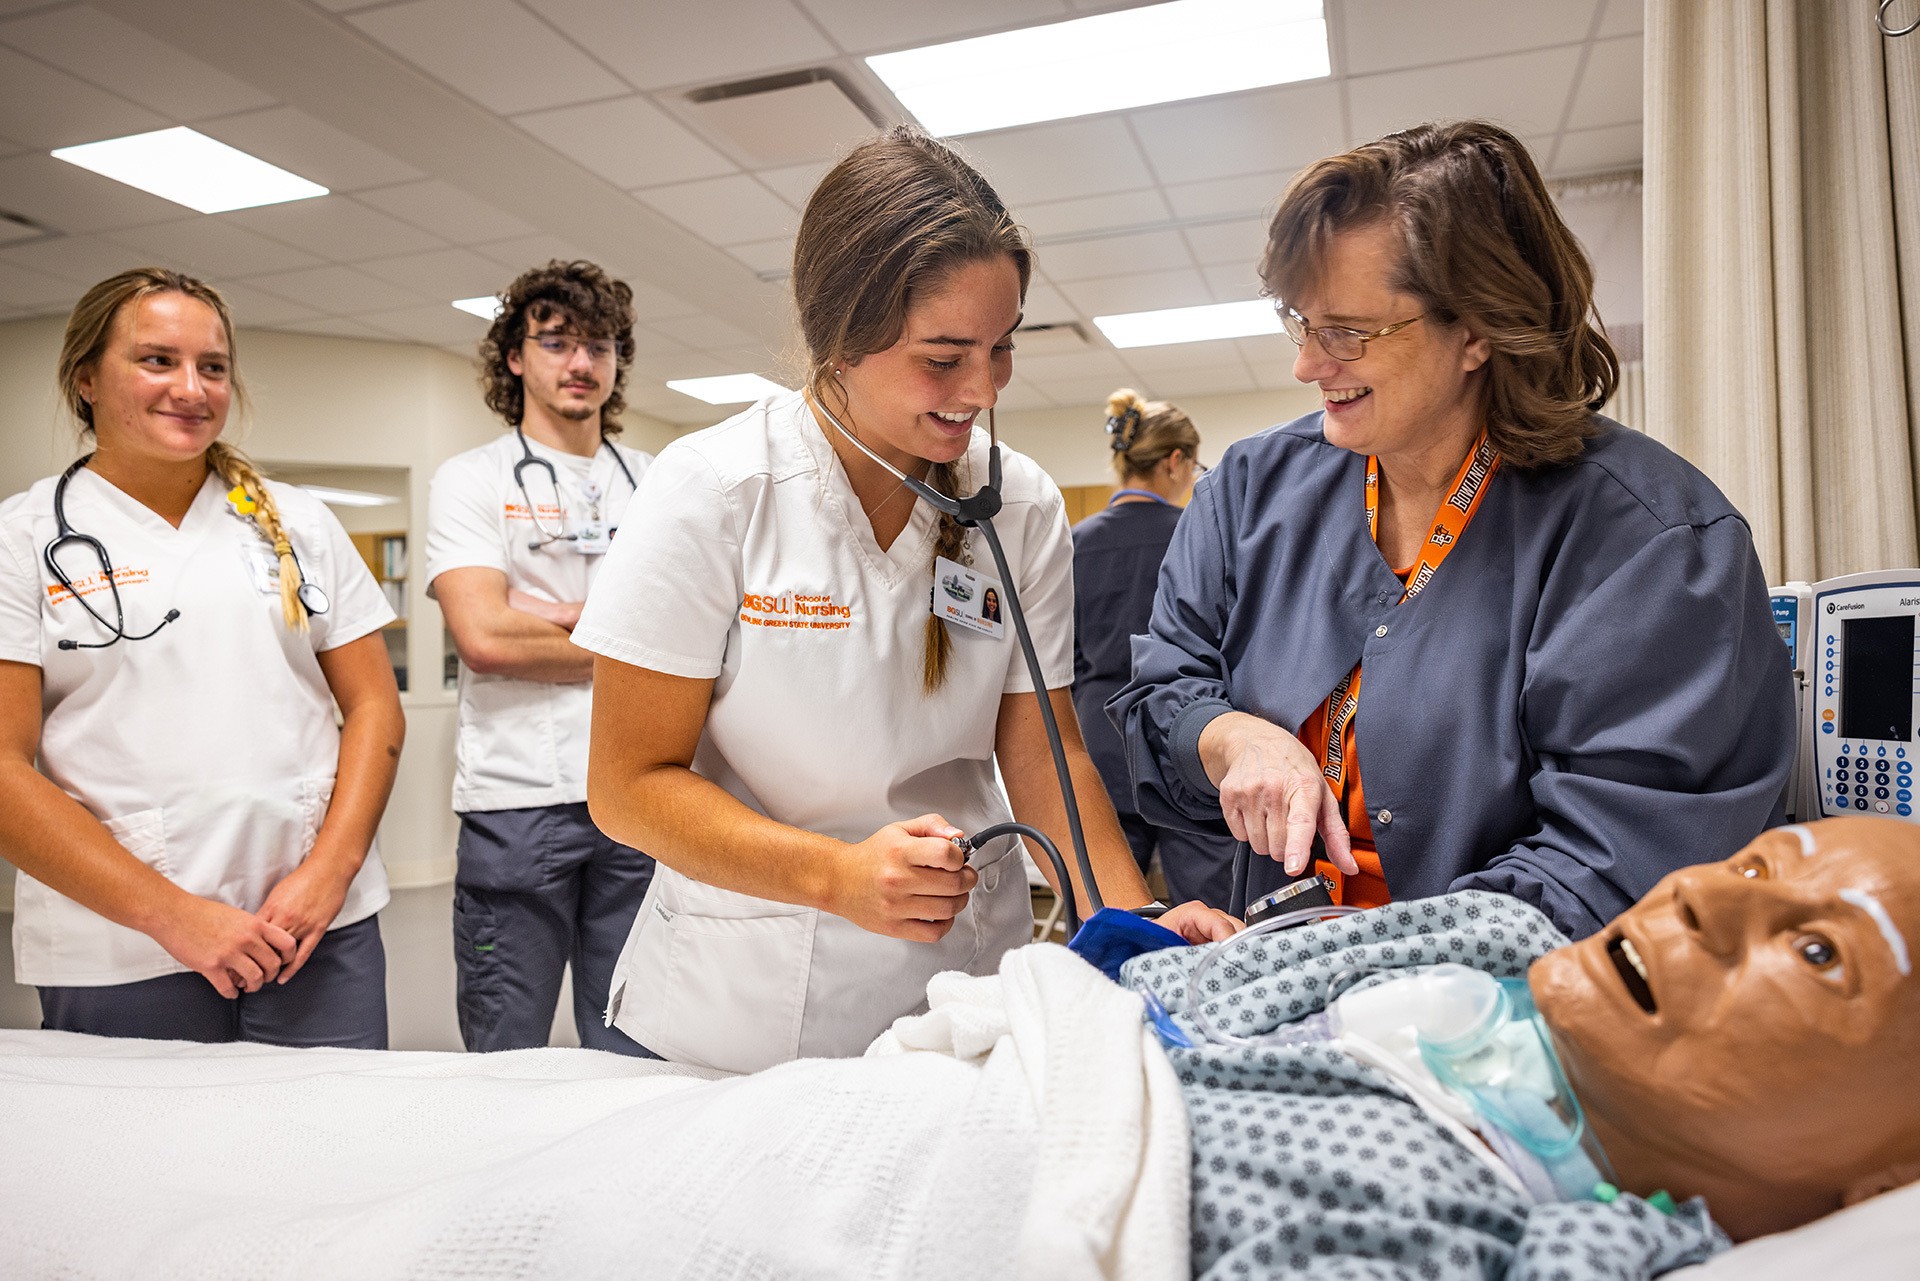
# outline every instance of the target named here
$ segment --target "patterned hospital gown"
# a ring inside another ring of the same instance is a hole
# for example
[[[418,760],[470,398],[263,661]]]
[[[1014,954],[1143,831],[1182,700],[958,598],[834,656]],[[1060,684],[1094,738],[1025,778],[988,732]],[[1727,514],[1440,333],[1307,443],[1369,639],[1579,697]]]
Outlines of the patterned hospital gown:
[[[1188,980],[1202,953],[1196,948],[1174,948],[1137,957],[1123,971],[1128,985],[1156,997],[1195,1044],[1169,1052],[1183,1085],[1192,1131],[1192,1273],[1208,1280],[1250,1277],[1366,1278],[1384,1281],[1635,1281],[1709,1257],[1729,1244],[1696,1198],[1668,1216],[1631,1194],[1612,1202],[1534,1204],[1416,1106],[1390,1078],[1324,1043],[1249,1049],[1212,1044],[1188,1015]],[[1507,896],[1469,891],[1402,903],[1259,938],[1207,974],[1200,1016],[1239,1036],[1252,1036],[1321,1011],[1331,983],[1336,994],[1366,975],[1454,961],[1503,977],[1522,975],[1533,959],[1566,941],[1537,909]]]

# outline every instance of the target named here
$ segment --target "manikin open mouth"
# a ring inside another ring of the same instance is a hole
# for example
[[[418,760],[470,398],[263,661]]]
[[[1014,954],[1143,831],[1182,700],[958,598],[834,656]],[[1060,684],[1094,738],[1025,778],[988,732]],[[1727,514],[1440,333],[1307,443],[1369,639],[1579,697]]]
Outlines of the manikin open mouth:
[[[1615,937],[1607,945],[1607,953],[1629,993],[1645,1012],[1651,1014],[1657,1012],[1657,1005],[1648,980],[1646,965],[1633,943],[1622,934]]]

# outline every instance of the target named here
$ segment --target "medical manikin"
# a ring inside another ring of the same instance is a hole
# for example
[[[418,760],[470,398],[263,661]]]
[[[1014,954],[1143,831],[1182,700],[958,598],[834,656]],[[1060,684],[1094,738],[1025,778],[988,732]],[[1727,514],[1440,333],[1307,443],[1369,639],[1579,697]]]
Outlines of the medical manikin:
[[[1920,1047],[1920,988],[1912,974],[1910,940],[1920,937],[1920,832],[1891,820],[1851,818],[1769,831],[1728,861],[1678,870],[1598,934],[1569,946],[1530,905],[1478,891],[1401,903],[1337,920],[1233,941],[1206,955],[1179,948],[1136,959],[1126,976],[1159,1006],[1194,1128],[1194,1275],[1270,1274],[1368,1259],[1369,1275],[1546,1277],[1569,1265],[1573,1275],[1648,1276],[1706,1257],[1725,1243],[1792,1228],[1920,1176],[1920,1096],[1910,1078]]]

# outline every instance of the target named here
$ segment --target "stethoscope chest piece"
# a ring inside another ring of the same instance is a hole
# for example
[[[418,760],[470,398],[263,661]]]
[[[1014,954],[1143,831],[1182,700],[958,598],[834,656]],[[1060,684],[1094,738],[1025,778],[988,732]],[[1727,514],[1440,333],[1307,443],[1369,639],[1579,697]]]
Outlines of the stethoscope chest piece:
[[[314,583],[303,581],[297,590],[297,597],[309,615],[316,616],[325,614],[330,607],[330,598],[323,588]]]

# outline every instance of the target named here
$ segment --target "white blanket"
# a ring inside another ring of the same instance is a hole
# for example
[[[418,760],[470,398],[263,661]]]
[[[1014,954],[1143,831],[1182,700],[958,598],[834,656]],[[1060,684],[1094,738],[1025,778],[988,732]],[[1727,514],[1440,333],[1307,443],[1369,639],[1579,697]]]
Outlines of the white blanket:
[[[775,1278],[1174,1277],[1186,1274],[1188,1136],[1176,1079],[1140,1018],[1140,1003],[1061,948],[1043,945],[1012,952],[995,978],[938,977],[928,1013],[901,1021],[860,1061],[804,1061],[730,1080],[584,1050],[540,1050],[480,1056],[117,1042],[53,1033],[0,1033],[0,1277],[385,1278]]]

